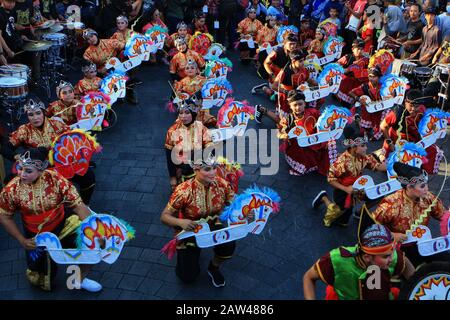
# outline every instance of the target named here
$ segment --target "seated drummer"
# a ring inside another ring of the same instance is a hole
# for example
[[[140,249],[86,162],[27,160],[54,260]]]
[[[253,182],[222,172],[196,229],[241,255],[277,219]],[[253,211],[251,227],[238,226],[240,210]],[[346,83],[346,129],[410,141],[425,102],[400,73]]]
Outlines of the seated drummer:
[[[59,100],[52,102],[48,107],[47,112],[47,116],[51,118],[54,117],[60,118],[66,125],[71,125],[77,122],[77,117],[76,115],[77,107],[80,106],[80,101],[75,98],[75,91],[73,86],[70,82],[61,81],[56,90],[56,94]]]
[[[83,33],[83,38],[89,43],[89,47],[86,50],[83,55],[84,59],[92,62],[97,65],[97,70],[100,76],[105,76],[108,72],[105,66],[109,59],[113,57],[119,57],[120,52],[124,49],[125,43],[114,39],[99,39],[98,34],[95,30],[91,29],[86,29]],[[132,104],[137,104],[138,102],[134,89],[128,87],[126,93],[126,100]]]
[[[11,62],[17,52],[21,51],[23,44],[23,40],[19,32],[16,28],[16,21],[14,8],[15,6],[15,0],[1,0],[0,11],[0,30],[1,32],[0,43],[3,50],[7,59]]]

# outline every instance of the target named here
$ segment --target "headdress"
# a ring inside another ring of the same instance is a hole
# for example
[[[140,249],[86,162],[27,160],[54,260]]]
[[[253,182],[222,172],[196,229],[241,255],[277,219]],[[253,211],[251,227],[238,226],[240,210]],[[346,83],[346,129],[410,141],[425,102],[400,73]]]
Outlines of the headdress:
[[[96,35],[98,38],[98,33],[94,30],[89,28],[83,31],[83,38],[86,40],[93,35]]]
[[[91,62],[91,63],[84,65],[83,65],[81,69],[83,73],[86,73],[92,71],[96,71],[97,69],[97,68],[95,64]]]
[[[378,77],[382,76],[382,74],[381,70],[379,66],[376,66],[369,68],[368,73],[369,75],[373,75]]]
[[[249,15],[249,13],[254,12],[252,13],[256,13],[257,12],[255,8],[253,7],[248,8],[246,10],[246,14]]]
[[[183,44],[187,45],[186,40],[183,38],[178,38],[174,40],[175,47],[176,46]]]
[[[397,161],[394,165],[394,169],[397,174],[397,180],[404,186],[411,185],[413,186],[418,184],[427,183],[428,181],[428,175],[426,171],[413,166],[408,165]]]
[[[361,39],[355,39],[352,44],[352,49],[353,47],[364,48],[365,44],[365,42]]]
[[[60,93],[63,88],[68,87],[69,87],[73,90],[74,88],[72,84],[63,80],[62,79],[56,88],[56,94],[58,98],[60,97]]]
[[[189,64],[189,66],[195,66],[198,70],[198,66],[196,62],[194,62],[196,61],[192,59],[188,59],[186,64],[186,68]]]
[[[178,30],[182,28],[187,28],[187,24],[183,21],[181,22],[179,22],[176,27],[177,31]]]
[[[35,111],[39,109],[45,110],[45,106],[43,102],[41,101],[36,101],[30,98],[24,105],[23,108],[24,112]]]
[[[305,59],[307,55],[306,54],[304,51],[300,50],[295,50],[289,53],[289,58],[290,56],[291,61],[296,61],[300,60]]]
[[[373,224],[365,229],[359,237],[359,247],[362,252],[367,254],[374,255],[379,255],[386,254],[392,251],[394,246],[394,238],[390,230],[386,226],[378,224]]]
[[[29,167],[31,166],[35,168],[40,171],[41,171],[45,170],[48,166],[48,160],[44,160],[38,159],[39,149],[31,149],[32,152],[33,150],[33,156],[32,158],[31,154],[30,150],[29,150],[25,152],[21,155],[19,157],[19,164],[23,167]]]
[[[192,99],[190,98],[183,101],[178,104],[178,112],[186,110],[190,111],[191,113],[195,113],[194,117],[198,113],[199,109],[196,102]]]
[[[211,153],[205,158],[203,158],[203,151],[192,151],[191,154],[191,158],[189,161],[190,166],[195,170],[197,170],[201,169],[205,167],[214,167],[218,166],[215,156]],[[201,155],[198,158],[197,155]]]
[[[351,127],[352,126],[348,126],[344,128],[344,132],[343,133],[345,138],[343,142],[344,147],[348,148],[366,145],[368,142],[367,136],[361,133],[356,131],[355,128]]]
[[[128,25],[128,21],[129,22],[127,17],[123,15],[119,15],[116,19],[116,22],[125,21]]]
[[[287,99],[288,103],[289,103],[300,100],[305,100],[305,97],[303,93],[299,91],[295,90],[290,90],[292,91],[289,91]]]

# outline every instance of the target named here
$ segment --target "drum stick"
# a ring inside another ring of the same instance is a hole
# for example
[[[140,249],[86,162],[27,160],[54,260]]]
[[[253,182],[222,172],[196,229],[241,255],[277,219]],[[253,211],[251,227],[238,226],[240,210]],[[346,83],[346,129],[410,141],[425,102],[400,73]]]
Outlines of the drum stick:
[[[14,57],[15,56],[16,56],[24,52],[26,52],[26,50],[25,50],[15,53]]]

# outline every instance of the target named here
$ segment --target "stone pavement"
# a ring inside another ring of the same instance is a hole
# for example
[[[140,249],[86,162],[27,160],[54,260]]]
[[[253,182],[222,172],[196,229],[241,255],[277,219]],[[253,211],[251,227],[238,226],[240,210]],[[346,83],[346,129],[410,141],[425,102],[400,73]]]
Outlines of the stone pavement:
[[[164,109],[170,93],[168,83],[169,77],[167,66],[143,66],[139,76],[145,82],[137,88],[140,101],[139,106],[115,105],[119,120],[116,126],[97,135],[104,151],[96,157],[97,167],[96,171],[97,185],[91,206],[96,212],[111,213],[129,222],[136,230],[136,238],[127,244],[118,261],[112,265],[102,263],[93,267],[90,277],[101,282],[105,288],[99,293],[94,294],[66,288],[65,268],[61,265],[53,292],[44,292],[31,286],[25,278],[25,263],[24,252],[15,240],[0,229],[0,299],[164,299],[302,299],[302,275],[322,254],[339,245],[353,245],[356,240],[357,221],[352,219],[348,228],[325,228],[322,223],[323,211],[314,212],[311,208],[311,202],[318,191],[329,188],[324,177],[314,173],[303,177],[293,177],[288,174],[284,158],[280,155],[280,171],[274,176],[260,176],[258,165],[243,165],[245,176],[241,179],[240,191],[254,183],[274,188],[282,197],[281,212],[272,216],[261,236],[250,236],[238,241],[235,255],[222,269],[227,281],[226,287],[218,289],[213,287],[205,270],[212,255],[212,249],[203,250],[200,263],[203,270],[194,285],[185,285],[176,278],[174,271],[175,259],[169,260],[160,254],[160,250],[172,237],[171,229],[161,224],[159,217],[170,195],[165,156],[163,148],[166,131],[176,117]],[[257,103],[270,104],[267,99],[249,94],[252,86],[260,82],[253,66],[242,66],[237,60],[237,55],[232,52],[231,57],[235,67],[229,78],[234,90],[234,97],[238,100],[247,99],[252,106]],[[432,178],[431,190],[437,193],[443,181],[444,164],[440,174]],[[450,203],[449,186],[448,180],[441,195],[447,207]],[[259,128],[274,128],[269,118]],[[319,285],[318,298],[324,295],[324,285]],[[447,139],[445,140],[446,156],[450,155]],[[73,75],[72,81],[76,81],[79,75]],[[248,126],[257,127],[253,120]]]

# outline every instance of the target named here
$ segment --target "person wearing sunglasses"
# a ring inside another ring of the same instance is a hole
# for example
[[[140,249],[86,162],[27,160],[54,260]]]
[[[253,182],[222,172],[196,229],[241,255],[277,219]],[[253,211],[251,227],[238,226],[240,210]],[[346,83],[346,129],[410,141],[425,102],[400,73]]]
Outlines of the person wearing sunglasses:
[[[367,146],[368,140],[366,136],[352,126],[348,126],[343,130],[344,138],[343,145],[346,149],[336,160],[330,167],[327,178],[328,182],[333,188],[333,197],[334,203],[329,200],[327,196],[327,192],[323,190],[316,196],[312,203],[312,207],[317,210],[323,202],[327,209],[323,221],[325,226],[329,227],[334,223],[343,227],[347,226],[354,207],[354,197],[359,195],[355,191],[352,186],[362,175],[365,168],[375,171],[386,171],[386,167],[385,163],[381,163],[372,155],[367,155]]]
[[[196,158],[191,156],[190,164],[195,173],[195,177],[180,184],[174,191],[161,215],[161,221],[168,226],[175,228],[175,232],[178,233],[183,230],[192,231],[198,227],[200,219],[206,219],[212,230],[222,229],[224,226],[218,218],[224,208],[232,203],[235,194],[231,186],[228,182],[217,175],[217,164],[214,158],[210,156],[205,159],[201,157]],[[193,283],[200,273],[199,261],[201,250],[197,245],[194,236],[177,242],[176,246],[177,260],[175,271],[176,275],[185,283]],[[225,287],[225,279],[219,269],[221,265],[232,257],[235,249],[235,241],[213,246],[214,255],[209,264],[207,271],[215,287]]]
[[[76,114],[77,108],[81,104],[79,100],[75,99],[75,91],[73,86],[71,83],[64,81],[60,81],[59,85],[56,88],[56,95],[58,99],[50,104],[46,110],[47,116],[51,118],[56,117],[60,119],[69,126],[77,122],[77,118]]]

